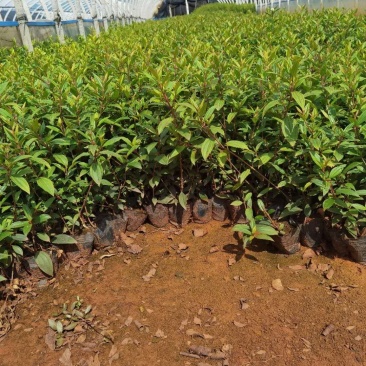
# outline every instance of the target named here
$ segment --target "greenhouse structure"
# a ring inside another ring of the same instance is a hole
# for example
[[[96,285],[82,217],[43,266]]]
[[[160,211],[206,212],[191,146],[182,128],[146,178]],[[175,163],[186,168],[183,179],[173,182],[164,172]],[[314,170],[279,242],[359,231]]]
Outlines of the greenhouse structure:
[[[28,50],[33,51],[33,41],[42,41],[52,38],[63,44],[65,37],[77,38],[79,36],[84,37],[93,32],[97,34],[108,29],[110,23],[125,25],[159,17],[159,9],[166,9],[163,16],[186,15],[203,3],[210,3],[214,2],[244,4],[250,3],[255,4],[258,12],[263,11],[268,8],[284,8],[288,10],[296,10],[300,6],[308,6],[312,8],[337,6],[341,7],[358,8],[360,0],[204,0],[77,0],[0,0],[0,47],[7,47],[15,45],[25,46]]]

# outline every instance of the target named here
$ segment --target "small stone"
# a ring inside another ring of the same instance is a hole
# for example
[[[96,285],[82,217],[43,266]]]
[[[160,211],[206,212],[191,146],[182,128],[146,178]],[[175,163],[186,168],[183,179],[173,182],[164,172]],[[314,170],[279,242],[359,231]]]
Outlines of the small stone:
[[[284,289],[284,285],[283,287],[281,279],[276,279],[272,281],[272,286],[275,290],[279,291],[283,291]]]

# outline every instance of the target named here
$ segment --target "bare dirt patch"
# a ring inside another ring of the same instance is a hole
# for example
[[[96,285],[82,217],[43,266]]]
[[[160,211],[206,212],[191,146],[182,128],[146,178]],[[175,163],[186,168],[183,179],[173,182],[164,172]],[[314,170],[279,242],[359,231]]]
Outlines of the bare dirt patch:
[[[301,256],[305,249],[293,256],[280,255],[270,248],[253,247],[244,254],[236,242],[230,227],[218,221],[205,225],[190,224],[181,231],[158,230],[148,226],[146,232],[137,234],[134,243],[143,249],[135,253],[113,249],[109,252],[102,251],[93,255],[85,266],[70,265],[61,269],[55,282],[47,288],[38,290],[37,296],[18,306],[17,319],[8,335],[0,341],[0,365],[122,365],[135,366],[158,365],[232,365],[366,365],[366,308],[365,267],[343,259],[314,255]],[[98,329],[106,331],[111,340],[91,328],[86,329],[85,337],[73,337],[69,344],[53,352],[45,343],[45,337],[49,332],[48,321],[64,302],[74,302],[78,295],[86,305],[92,305]],[[207,234],[199,237],[193,235],[193,229],[207,229]],[[101,258],[104,254],[116,254]]]

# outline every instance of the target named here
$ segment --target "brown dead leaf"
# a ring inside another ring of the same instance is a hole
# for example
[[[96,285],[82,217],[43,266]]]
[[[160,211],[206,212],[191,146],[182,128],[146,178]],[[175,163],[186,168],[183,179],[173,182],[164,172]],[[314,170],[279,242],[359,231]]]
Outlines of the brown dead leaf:
[[[240,304],[241,310],[245,310],[249,308],[249,304],[247,304],[247,300],[243,298],[242,298],[238,301],[240,301]]]
[[[109,365],[111,365],[113,361],[117,360],[119,359],[119,355],[116,345],[113,344],[108,357],[109,357]]]
[[[188,323],[188,319],[186,319],[182,321],[179,328],[180,331],[184,330],[185,327]]]
[[[184,230],[182,227],[181,229],[174,231],[174,234],[178,236],[182,234],[184,231]]]
[[[304,270],[305,268],[305,266],[303,265],[295,265],[287,267],[290,268],[292,270],[298,271],[299,270]]]
[[[329,334],[335,330],[335,326],[332,324],[328,324],[330,325],[326,326],[324,330],[323,330],[321,334],[324,336],[328,336]]]
[[[363,338],[359,335],[354,338],[356,341],[359,341]]]
[[[136,244],[134,244],[130,245],[127,249],[127,253],[128,252],[132,254],[138,254],[142,251],[142,247],[140,245]]]
[[[195,316],[193,321],[195,325],[201,326],[202,324],[202,322],[200,318],[196,317]]]
[[[241,328],[246,326],[246,324],[236,321],[233,321],[233,323],[236,327]]]
[[[77,338],[76,343],[84,343],[86,339],[86,334],[84,334],[86,333],[82,334]]]
[[[317,267],[317,270],[320,272],[325,272],[329,270],[330,266],[329,264],[321,263],[319,263]]]
[[[66,348],[64,352],[60,358],[59,359],[60,362],[65,366],[73,366],[73,364],[71,360],[71,352],[69,348]]]
[[[228,265],[231,266],[235,264],[236,262],[235,258],[232,258],[232,257],[228,259]]]
[[[109,258],[117,255],[115,254],[117,253],[112,253],[114,254],[105,254],[100,257],[100,259]]]
[[[186,331],[186,335],[194,337],[198,337],[203,338],[203,335],[197,332],[193,329],[189,329]]]
[[[178,250],[183,251],[188,249],[188,246],[186,244],[182,243],[178,244]]]
[[[93,357],[92,355],[88,361],[88,366],[99,366],[101,365],[99,360],[99,356],[98,353]]]
[[[299,290],[300,289],[296,288],[287,287],[288,290],[294,292],[298,292]]]
[[[205,229],[202,228],[198,229],[193,229],[193,231],[192,231],[194,236],[197,237],[202,237],[204,236],[209,232]]]
[[[311,348],[311,344],[307,339],[303,338],[301,338],[301,339],[305,346],[306,347],[310,349]]]
[[[348,330],[350,332],[356,327],[354,326],[349,326],[345,329]]]
[[[204,346],[191,345],[189,348],[189,353],[195,354],[199,356],[202,356],[207,357],[211,352],[212,354],[212,349]]]
[[[207,334],[203,334],[203,338],[206,340],[209,340],[215,338],[211,335]]]
[[[316,254],[313,249],[310,248],[306,250],[305,251],[302,256],[302,259],[307,259],[312,258],[316,256]]]
[[[328,272],[326,273],[325,277],[329,280],[333,278],[334,274],[335,273],[333,268],[330,268]]]
[[[130,326],[133,320],[133,317],[132,316],[128,316],[128,317],[125,322],[124,324],[126,327]]]
[[[158,329],[155,334],[154,336],[157,338],[165,338],[163,339],[167,338],[167,337],[161,329]]]
[[[279,291],[283,291],[284,289],[284,287],[283,287],[281,279],[276,279],[272,281],[272,286],[275,290]]]
[[[214,245],[210,248],[209,253],[213,254],[211,253],[215,253],[219,251],[219,247],[216,245]]]
[[[152,277],[156,274],[156,268],[152,267],[154,268],[151,268],[147,275],[143,276],[142,277],[145,282],[149,282]]]
[[[131,338],[126,338],[122,340],[121,345],[126,345],[135,343],[133,342],[135,341]]]
[[[49,327],[48,332],[45,337],[45,342],[49,348],[53,351],[55,350],[55,346],[56,336],[55,332],[50,328]]]

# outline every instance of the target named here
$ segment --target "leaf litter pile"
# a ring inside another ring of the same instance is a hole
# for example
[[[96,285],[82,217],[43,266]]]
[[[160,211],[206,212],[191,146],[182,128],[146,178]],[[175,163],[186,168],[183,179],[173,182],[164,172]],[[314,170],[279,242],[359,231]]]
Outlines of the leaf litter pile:
[[[231,229],[218,222],[202,226],[191,224],[183,229],[174,228],[157,230],[149,226],[126,237],[128,244],[125,248],[111,247],[95,253],[89,258],[75,257],[60,269],[57,278],[41,289],[24,281],[14,283],[6,289],[7,301],[1,302],[0,335],[0,365],[61,365],[72,366],[124,365],[139,366],[151,365],[234,366],[263,364],[270,365],[333,365],[341,359],[348,365],[366,364],[366,314],[365,267],[336,257],[330,251],[324,255],[311,249],[292,256],[279,255],[272,247],[259,247],[254,244],[243,253],[233,237]]]

